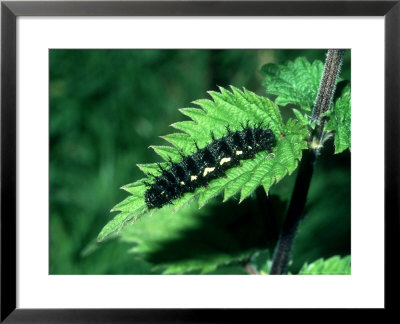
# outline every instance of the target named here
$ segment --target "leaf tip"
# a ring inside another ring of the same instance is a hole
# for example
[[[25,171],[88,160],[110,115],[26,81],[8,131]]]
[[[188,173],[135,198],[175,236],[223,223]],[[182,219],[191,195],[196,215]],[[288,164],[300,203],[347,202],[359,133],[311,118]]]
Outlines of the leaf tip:
[[[108,234],[104,232],[104,227],[98,235],[96,239],[97,244],[98,243],[100,243],[104,242],[105,238],[107,238],[108,237],[110,233],[108,233]]]
[[[241,92],[240,89],[232,85],[229,85],[229,86],[232,91],[233,93],[233,91],[237,91]]]

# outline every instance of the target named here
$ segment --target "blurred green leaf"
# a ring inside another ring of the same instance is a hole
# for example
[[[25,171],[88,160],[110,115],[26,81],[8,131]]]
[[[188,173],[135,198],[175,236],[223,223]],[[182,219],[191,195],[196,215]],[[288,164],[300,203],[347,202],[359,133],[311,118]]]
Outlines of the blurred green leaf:
[[[254,253],[251,258],[249,264],[255,269],[257,273],[262,274],[269,274],[271,266],[272,266],[272,255],[269,249],[264,249],[266,250],[260,250]]]
[[[339,256],[334,256],[330,258],[325,260],[324,259],[320,259],[310,264],[305,264],[301,269],[299,273],[301,275],[351,275],[351,257],[347,256],[342,258]]]
[[[154,265],[153,268],[165,274],[212,274],[220,273],[221,269],[237,274],[246,273],[245,266],[257,250],[267,245],[268,240],[273,240],[277,235],[277,227],[274,235],[269,234],[267,230],[272,230],[271,226],[266,226],[267,217],[273,217],[273,213],[261,214],[252,198],[237,206],[237,202],[227,202],[225,206],[212,202],[202,209],[197,209],[197,202],[192,202],[176,213],[173,212],[173,206],[167,206],[155,213],[139,219],[135,224],[126,226],[121,232],[120,240],[133,246],[128,252]],[[268,205],[270,198],[263,197],[263,204]],[[245,227],[241,226],[244,221],[247,225]]]

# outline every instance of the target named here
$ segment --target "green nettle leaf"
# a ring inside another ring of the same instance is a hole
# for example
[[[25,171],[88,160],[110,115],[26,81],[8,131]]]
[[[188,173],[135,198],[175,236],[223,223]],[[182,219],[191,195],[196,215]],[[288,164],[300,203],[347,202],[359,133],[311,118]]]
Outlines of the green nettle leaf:
[[[317,60],[310,64],[304,57],[300,57],[293,62],[289,61],[286,65],[267,64],[263,66],[261,71],[265,76],[264,85],[268,94],[276,95],[275,103],[279,105],[284,106],[291,104],[299,105],[303,110],[311,111],[311,109],[317,96],[324,65],[321,61]]]
[[[229,248],[240,246],[240,242],[233,236],[226,233],[224,227],[216,227],[212,220],[207,221],[210,226],[202,227],[208,216],[206,208],[198,210],[196,203],[192,202],[176,213],[171,212],[174,206],[167,206],[154,215],[142,218],[133,226],[127,226],[121,231],[120,240],[133,246],[128,250],[133,256],[154,264],[153,269],[166,274],[200,273],[207,274],[214,271],[219,267],[237,263],[249,259],[254,252],[254,248],[240,249],[234,250]],[[187,246],[191,246],[193,250],[187,250]]]
[[[326,130],[330,130],[335,132],[334,137],[335,149],[335,153],[339,153],[347,149],[351,150],[351,93],[350,86],[347,86],[343,91],[342,95],[335,103],[332,109],[328,112],[329,120],[325,128]]]
[[[251,256],[250,261],[250,265],[260,274],[265,275],[269,274],[272,264],[272,259],[273,257],[270,250],[269,249],[265,249],[263,250],[258,250]]]
[[[351,257],[347,256],[342,258],[339,256],[335,256],[325,260],[320,259],[308,265],[307,263],[302,267],[299,273],[301,275],[351,275]]]
[[[220,194],[224,194],[224,201],[239,193],[241,202],[252,193],[258,186],[262,185],[267,193],[271,186],[295,170],[302,155],[302,150],[307,148],[306,138],[309,134],[306,126],[301,122],[291,119],[284,123],[276,104],[267,98],[259,96],[245,89],[241,90],[231,86],[231,92],[221,87],[219,92],[209,91],[212,100],[203,99],[193,102],[202,108],[185,108],[179,110],[192,120],[175,123],[173,127],[183,132],[162,136],[173,146],[155,146],[151,147],[165,160],[171,158],[174,163],[181,160],[179,150],[186,155],[190,155],[196,152],[195,140],[199,147],[204,147],[211,142],[211,130],[217,139],[227,135],[226,125],[230,126],[231,130],[242,130],[242,124],[249,122],[250,126],[260,122],[267,126],[274,132],[277,142],[271,153],[266,151],[258,153],[254,159],[242,160],[242,166],[227,170],[225,178],[220,178],[210,181],[208,188],[201,187],[196,189],[194,193],[187,193],[182,197],[174,201],[174,210],[176,211],[194,199],[198,199],[199,208],[203,206],[212,198]],[[122,187],[132,195],[116,206],[111,210],[121,212],[115,218],[104,227],[97,239],[102,240],[108,235],[118,230],[128,221],[135,220],[143,214],[148,211],[144,199],[146,189],[145,180],[150,183],[154,181],[150,175],[158,176],[162,173],[156,163],[137,165],[149,178]],[[164,161],[161,165],[167,167],[168,163]]]
[[[304,116],[300,111],[296,109],[292,109],[293,112],[299,121],[304,125],[309,125],[310,122],[308,117],[305,113]]]

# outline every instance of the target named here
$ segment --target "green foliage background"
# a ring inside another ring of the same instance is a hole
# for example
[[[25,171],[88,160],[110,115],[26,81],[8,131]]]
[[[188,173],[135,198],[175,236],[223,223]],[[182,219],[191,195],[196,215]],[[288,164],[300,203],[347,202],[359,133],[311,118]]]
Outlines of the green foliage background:
[[[259,95],[266,96],[260,67],[267,63],[282,63],[304,55],[311,63],[315,58],[324,61],[325,50],[137,50],[50,50],[50,274],[130,274],[191,273],[246,274],[245,266],[260,259],[259,255],[270,255],[277,238],[280,224],[292,190],[296,172],[272,187],[268,198],[262,188],[238,206],[238,199],[221,204],[221,197],[199,210],[192,204],[176,215],[167,210],[139,220],[135,225],[127,227],[119,237],[97,245],[96,236],[107,221],[111,219],[109,209],[128,195],[117,188],[144,177],[136,164],[161,161],[148,145],[166,145],[158,136],[171,133],[170,124],[186,119],[177,108],[192,107],[191,101],[208,97],[206,91],[230,86],[245,87]],[[307,208],[309,212],[300,227],[300,231],[294,247],[293,260],[290,271],[296,274],[305,262],[309,264],[318,259],[350,254],[350,155],[348,151],[335,155],[331,139],[322,153],[311,186]],[[350,81],[350,58],[347,52],[341,76]],[[282,108],[284,118],[293,117],[292,109]]]

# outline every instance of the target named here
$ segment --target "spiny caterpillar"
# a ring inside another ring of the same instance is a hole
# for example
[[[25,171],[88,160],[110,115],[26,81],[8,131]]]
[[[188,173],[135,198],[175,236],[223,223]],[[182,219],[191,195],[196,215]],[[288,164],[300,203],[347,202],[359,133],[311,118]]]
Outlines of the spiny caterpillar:
[[[212,142],[203,148],[199,148],[195,141],[195,145],[197,150],[194,154],[187,156],[181,155],[183,159],[177,163],[170,161],[170,167],[166,169],[158,165],[162,172],[158,177],[154,176],[155,180],[152,184],[146,183],[147,189],[145,193],[145,201],[149,209],[156,208],[160,208],[165,205],[182,196],[188,192],[194,192],[196,188],[203,186],[207,188],[210,181],[220,177],[225,177],[225,171],[231,168],[241,165],[241,160],[254,158],[256,153],[266,150],[270,151],[276,144],[275,136],[271,129],[262,128],[262,123],[257,124],[252,129],[247,122],[246,126],[242,125],[243,130],[231,131],[228,124],[226,127],[228,134],[221,138],[217,139],[211,131]]]

